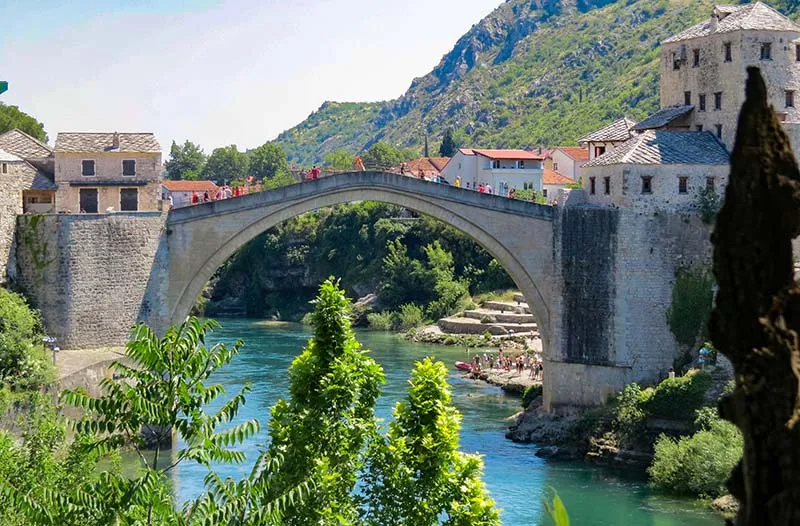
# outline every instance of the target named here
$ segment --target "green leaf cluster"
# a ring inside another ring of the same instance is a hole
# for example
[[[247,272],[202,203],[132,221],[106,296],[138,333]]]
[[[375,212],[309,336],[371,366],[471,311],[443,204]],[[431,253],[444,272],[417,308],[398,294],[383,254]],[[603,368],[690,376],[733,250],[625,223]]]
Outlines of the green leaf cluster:
[[[44,125],[33,117],[20,110],[17,106],[9,105],[0,102],[0,134],[4,133],[15,128],[20,130],[40,141],[47,142],[48,139],[44,129]]]
[[[202,175],[204,179],[211,180],[219,184],[226,184],[236,180],[243,180],[248,176],[249,170],[250,160],[246,153],[238,151],[236,145],[230,145],[230,146],[215,148],[208,158],[203,168]]]
[[[170,157],[165,163],[166,178],[172,180],[199,180],[202,176],[206,161],[206,156],[203,151],[199,146],[188,140],[186,140],[183,145],[179,145],[173,140],[170,150]]]
[[[49,352],[44,346],[42,340],[45,335],[38,311],[31,309],[23,296],[0,288],[0,385],[6,384],[15,389],[37,389],[52,382],[54,378],[54,370]]]

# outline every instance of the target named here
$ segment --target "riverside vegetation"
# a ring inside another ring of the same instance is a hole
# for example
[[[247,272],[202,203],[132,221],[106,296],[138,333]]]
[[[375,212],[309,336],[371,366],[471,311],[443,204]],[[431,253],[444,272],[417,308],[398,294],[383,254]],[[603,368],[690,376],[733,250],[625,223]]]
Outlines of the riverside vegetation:
[[[228,426],[246,400],[248,384],[213,413],[206,413],[206,404],[224,394],[220,385],[209,383],[209,377],[235,357],[242,343],[205,347],[206,334],[217,325],[192,318],[158,338],[145,325],[136,326],[126,351],[133,365],[113,364],[118,379],[102,380],[102,397],[92,399],[80,390],[63,392],[61,400],[83,411],[84,416],[74,424],[75,439],[66,439],[65,422],[45,399],[41,400],[23,434],[0,433],[0,518],[9,525],[206,524],[414,524],[499,525],[499,515],[481,480],[482,459],[458,452],[460,416],[453,407],[444,364],[427,359],[417,363],[409,381],[408,399],[398,404],[387,434],[382,436],[373,412],[384,373],[357,341],[350,325],[350,303],[335,282],[329,279],[320,286],[313,315],[314,337],[290,366],[289,400],[279,400],[271,410],[270,441],[243,480],[221,479],[211,467],[212,463],[242,463],[247,459],[235,447],[260,428],[257,419]],[[207,467],[206,491],[194,501],[176,503],[164,475],[186,461]],[[141,461],[140,472],[131,477],[121,475],[118,453],[124,448],[134,449]],[[186,447],[173,453],[166,468],[158,460],[161,444],[175,430]],[[147,443],[156,444],[155,456],[150,460],[143,454]],[[99,461],[111,457],[111,468],[100,468]]]

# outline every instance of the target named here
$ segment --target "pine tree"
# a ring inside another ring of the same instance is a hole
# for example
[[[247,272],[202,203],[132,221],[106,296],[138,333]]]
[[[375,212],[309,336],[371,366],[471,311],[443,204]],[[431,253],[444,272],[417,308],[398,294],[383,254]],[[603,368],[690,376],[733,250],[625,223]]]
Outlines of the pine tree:
[[[739,501],[741,506],[736,521],[737,525],[787,525],[800,523],[800,352],[797,338],[800,331],[800,290],[793,277],[792,239],[800,233],[800,175],[787,137],[768,103],[767,89],[758,69],[751,67],[748,71],[745,102],[739,118],[737,135],[731,161],[732,169],[723,207],[718,216],[714,236],[714,269],[719,287],[716,307],[711,320],[713,344],[732,361],[736,375],[735,392],[720,403],[720,414],[739,427],[744,437],[744,455],[728,483],[730,491]]]
[[[452,157],[455,155],[457,148],[453,135],[453,131],[451,129],[447,129],[444,134],[440,148],[439,152],[442,157]]]

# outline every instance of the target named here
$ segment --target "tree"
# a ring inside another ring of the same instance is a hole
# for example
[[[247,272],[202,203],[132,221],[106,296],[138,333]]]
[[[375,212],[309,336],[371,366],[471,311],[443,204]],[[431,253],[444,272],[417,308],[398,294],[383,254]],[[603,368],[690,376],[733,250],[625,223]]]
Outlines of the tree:
[[[390,168],[395,167],[410,159],[409,151],[396,148],[384,142],[377,142],[368,149],[362,156],[366,168],[373,170],[386,170]]]
[[[47,142],[47,136],[44,129],[44,125],[33,117],[23,112],[16,106],[12,106],[6,105],[0,102],[0,134],[16,128],[37,139],[43,142]]]
[[[238,151],[236,145],[230,145],[232,146],[216,148],[209,157],[203,170],[203,174],[204,178],[215,181],[219,184],[239,179],[243,179],[248,175],[249,163],[249,159],[245,153]]]
[[[326,164],[335,170],[346,171],[352,171],[354,167],[354,155],[348,151],[343,149],[339,149],[325,156],[324,161]]]
[[[91,397],[81,390],[63,392],[62,397],[68,404],[81,409],[85,416],[75,425],[84,453],[98,456],[116,451],[123,446],[132,447],[141,462],[141,474],[133,479],[116,472],[104,472],[96,477],[87,477],[56,494],[51,487],[19,487],[0,477],[0,495],[28,517],[25,524],[44,525],[170,524],[178,526],[208,524],[260,525],[279,523],[283,501],[300,501],[310,486],[303,479],[270,501],[264,496],[272,487],[272,474],[280,468],[281,458],[266,459],[262,453],[249,477],[241,481],[223,480],[209,467],[211,463],[242,463],[246,456],[233,448],[259,431],[258,421],[252,420],[218,430],[235,418],[251,386],[246,386],[212,415],[203,409],[225,391],[220,384],[206,385],[207,379],[237,355],[242,342],[229,346],[218,344],[209,349],[205,347],[205,335],[218,325],[214,322],[189,318],[185,323],[167,330],[163,338],[159,338],[143,323],[136,327],[125,352],[132,365],[116,362],[111,365],[117,379],[107,378],[101,381],[102,397]],[[185,461],[200,463],[210,469],[206,479],[207,493],[178,510],[166,482],[168,472]],[[173,431],[186,446],[177,452],[165,469],[159,465],[162,447],[171,448]],[[143,453],[148,445],[155,445],[155,454],[148,460]]]
[[[458,148],[455,141],[453,137],[453,133],[452,129],[448,128],[445,132],[440,147],[439,152],[442,157],[453,157],[455,154]]]
[[[166,161],[165,168],[168,180],[199,180],[206,162],[206,157],[203,151],[199,146],[188,140],[187,139],[181,147],[173,140],[170,150],[170,159]]]
[[[45,335],[38,311],[31,309],[23,296],[0,288],[0,386],[6,384],[13,389],[38,389],[53,380],[54,373],[50,357],[42,343],[42,339]]]
[[[303,353],[294,360],[289,370],[290,384],[290,400],[279,400],[273,408],[270,429],[271,444],[267,452],[270,458],[283,457],[283,468],[275,477],[275,492],[293,487],[310,476],[315,484],[315,490],[302,505],[290,505],[283,518],[285,524],[294,525],[323,524],[353,524],[358,518],[358,498],[354,493],[357,475],[362,464],[361,452],[369,438],[376,433],[376,422],[373,411],[384,379],[382,369],[361,348],[351,327],[351,305],[344,292],[332,278],[321,284],[313,315],[314,335]]]
[[[266,143],[252,151],[250,159],[250,170],[251,174],[258,178],[263,180],[270,179],[278,175],[283,175],[289,173],[289,167],[286,155],[284,151],[279,145],[272,143]]]
[[[416,364],[410,379],[407,399],[395,406],[394,417],[386,437],[371,444],[368,456],[368,466],[364,484],[367,503],[367,524],[395,524],[428,525],[439,524],[441,516],[445,518],[444,524],[457,525],[500,525],[499,514],[481,479],[482,463],[480,456],[458,452],[461,416],[453,405],[450,389],[447,383],[447,368],[444,363],[426,358]]]
[[[792,240],[800,233],[800,175],[788,138],[770,106],[767,90],[758,68],[749,67],[746,88],[746,98],[739,117],[736,140],[731,157],[731,173],[723,206],[718,215],[712,240],[714,247],[714,270],[719,289],[710,327],[713,343],[734,365],[736,384],[735,391],[720,402],[720,415],[735,424],[742,432],[744,443],[743,459],[734,470],[728,483],[731,493],[740,503],[736,525],[788,525],[800,522],[800,402],[800,350],[797,339],[800,328],[800,288],[793,278]]]

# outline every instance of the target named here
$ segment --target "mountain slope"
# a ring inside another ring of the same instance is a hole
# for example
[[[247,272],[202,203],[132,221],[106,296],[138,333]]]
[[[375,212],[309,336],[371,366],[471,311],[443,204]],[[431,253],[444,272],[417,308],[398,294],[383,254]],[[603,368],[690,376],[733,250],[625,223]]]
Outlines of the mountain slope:
[[[624,114],[638,120],[658,108],[658,62],[661,41],[709,15],[715,2],[704,0],[509,0],[472,28],[427,76],[414,80],[408,91],[396,100],[384,103],[350,104],[327,103],[302,124],[283,133],[277,140],[296,162],[318,161],[336,147],[358,152],[380,139],[400,146],[419,147],[426,133],[434,146],[446,128],[453,127],[464,146],[499,147],[525,147],[573,144],[579,137]],[[786,0],[775,6],[791,14],[798,10],[797,0]]]

